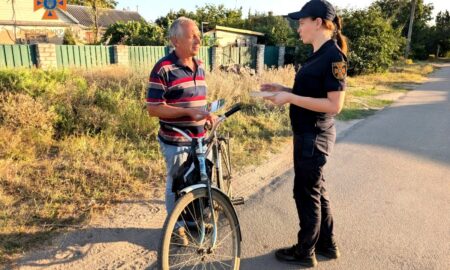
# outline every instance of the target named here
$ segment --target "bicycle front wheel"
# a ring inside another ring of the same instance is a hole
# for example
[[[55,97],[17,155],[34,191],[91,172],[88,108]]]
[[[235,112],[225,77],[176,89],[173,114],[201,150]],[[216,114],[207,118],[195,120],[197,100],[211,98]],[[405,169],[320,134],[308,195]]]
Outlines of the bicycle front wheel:
[[[239,224],[234,208],[227,197],[219,191],[212,189],[213,208],[209,202],[207,188],[201,188],[186,194],[179,199],[174,209],[165,222],[159,253],[159,269],[165,270],[172,269],[230,269],[235,270],[239,269],[241,248],[241,238]],[[213,209],[215,218],[216,230],[216,239],[214,247],[213,245],[213,223],[211,209]],[[180,235],[180,228],[183,228],[184,235]]]

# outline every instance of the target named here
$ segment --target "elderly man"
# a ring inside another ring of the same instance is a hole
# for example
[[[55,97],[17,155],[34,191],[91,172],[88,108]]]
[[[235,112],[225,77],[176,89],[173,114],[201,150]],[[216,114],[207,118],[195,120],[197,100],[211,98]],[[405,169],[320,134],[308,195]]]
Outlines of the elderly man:
[[[184,137],[164,127],[164,123],[184,130],[188,130],[191,137],[202,137],[205,133],[205,123],[213,118],[209,113],[205,111],[207,87],[205,81],[205,71],[201,61],[195,58],[199,51],[201,42],[199,29],[194,21],[183,16],[174,21],[169,30],[169,38],[175,50],[170,54],[158,61],[151,72],[147,97],[147,106],[150,116],[159,117],[160,127],[158,138],[161,150],[165,158],[167,173],[166,191],[165,195],[167,214],[173,210],[175,202],[175,195],[172,191],[173,174],[187,158],[190,143]],[[182,243],[187,245],[188,241],[185,235],[184,224],[178,223],[176,227],[178,235],[182,236]]]

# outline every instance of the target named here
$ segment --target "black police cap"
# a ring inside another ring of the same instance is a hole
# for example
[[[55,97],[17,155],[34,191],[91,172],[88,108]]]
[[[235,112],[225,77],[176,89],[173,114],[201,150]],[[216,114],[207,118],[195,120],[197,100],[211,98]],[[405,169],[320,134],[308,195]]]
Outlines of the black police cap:
[[[321,18],[327,20],[334,21],[336,17],[336,12],[332,4],[325,0],[311,0],[302,7],[300,11],[287,14],[290,18],[294,20],[298,20],[302,18],[306,18],[310,17],[315,18]]]

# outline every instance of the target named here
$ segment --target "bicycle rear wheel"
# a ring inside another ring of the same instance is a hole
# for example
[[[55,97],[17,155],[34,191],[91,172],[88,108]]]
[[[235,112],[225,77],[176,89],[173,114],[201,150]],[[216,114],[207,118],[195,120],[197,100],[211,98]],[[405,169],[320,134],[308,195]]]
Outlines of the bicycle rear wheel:
[[[172,269],[230,269],[235,270],[239,269],[241,248],[241,238],[239,224],[235,211],[228,198],[222,193],[213,189],[212,192],[214,214],[217,226],[216,245],[212,248],[213,229],[205,229],[205,224],[213,224],[210,212],[211,210],[206,188],[200,188],[186,194],[180,198],[170,216],[166,219],[159,252],[159,269],[165,270]],[[188,243],[180,243],[179,239],[183,237],[179,235],[176,227],[181,225],[184,227]],[[194,220],[194,224],[186,224],[186,216],[191,216],[190,223]],[[198,205],[203,205],[203,209],[198,207]]]
[[[224,190],[228,197],[232,198],[233,194],[232,193],[232,187],[231,182],[232,178],[231,159],[229,151],[229,145],[221,140],[220,145],[220,153],[222,157],[221,159],[222,163],[222,179]]]

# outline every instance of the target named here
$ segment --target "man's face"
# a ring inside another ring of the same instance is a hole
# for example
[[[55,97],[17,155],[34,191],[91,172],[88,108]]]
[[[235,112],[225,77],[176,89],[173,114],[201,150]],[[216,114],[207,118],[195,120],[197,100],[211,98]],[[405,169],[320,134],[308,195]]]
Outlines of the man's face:
[[[195,23],[190,22],[182,25],[184,35],[174,38],[173,41],[174,46],[180,57],[192,57],[198,54],[201,43],[200,32],[198,28]]]

